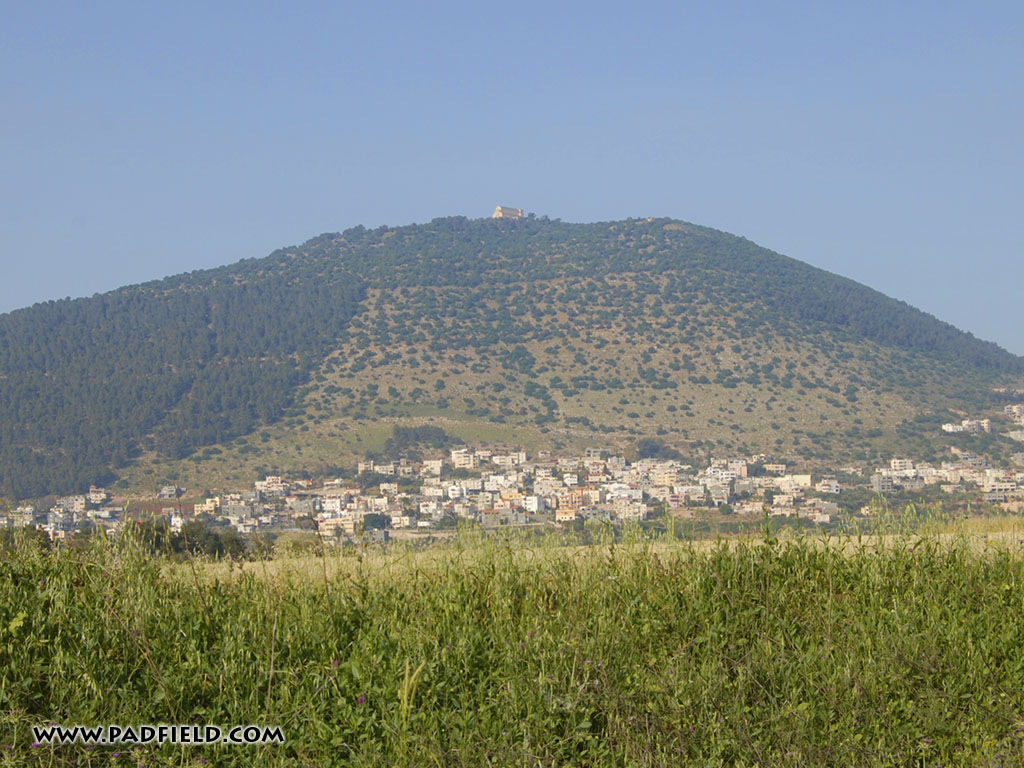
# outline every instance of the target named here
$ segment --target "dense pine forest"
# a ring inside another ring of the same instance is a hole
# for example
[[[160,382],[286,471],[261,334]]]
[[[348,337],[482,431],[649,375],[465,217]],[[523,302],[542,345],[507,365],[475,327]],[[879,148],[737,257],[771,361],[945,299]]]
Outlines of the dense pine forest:
[[[817,392],[831,429],[822,428],[820,447],[836,450],[844,429],[853,444],[862,437],[863,408],[883,409],[890,400],[921,411],[932,399],[942,408],[980,405],[994,383],[1024,373],[1024,360],[869,288],[714,230],[664,218],[576,225],[540,218],[509,221],[452,217],[408,227],[347,230],[228,267],[182,275],[89,298],[49,302],[0,316],[0,494],[21,498],[82,489],[91,482],[110,482],[119,469],[142,456],[182,460],[204,447],[224,444],[285,417],[344,420],[427,405],[440,414],[454,409],[492,424],[527,424],[535,428],[654,431],[689,440],[697,439],[695,410],[734,392],[749,420],[710,425],[738,434],[776,416],[763,413],[795,393]]]
[[[3,492],[19,498],[78,489],[91,482],[109,482],[114,470],[146,450],[172,457],[184,457],[197,447],[225,441],[279,418],[292,401],[296,387],[306,380],[311,366],[320,361],[358,307],[363,287],[353,276],[341,272],[312,274],[287,271],[279,260],[265,260],[198,275],[183,276],[90,298],[46,303],[0,317],[0,481]]]

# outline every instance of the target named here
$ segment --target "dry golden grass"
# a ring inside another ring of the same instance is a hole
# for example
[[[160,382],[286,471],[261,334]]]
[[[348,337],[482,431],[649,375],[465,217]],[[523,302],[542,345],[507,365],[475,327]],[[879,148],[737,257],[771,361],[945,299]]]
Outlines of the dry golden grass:
[[[470,530],[430,542],[397,541],[384,548],[371,547],[366,549],[323,547],[323,554],[282,554],[266,560],[235,562],[227,560],[214,561],[202,559],[164,564],[164,577],[175,580],[231,583],[247,576],[284,586],[300,584],[333,583],[338,579],[372,580],[419,578],[454,568],[472,570],[477,564],[493,561],[496,553],[520,566],[556,560],[572,561],[577,567],[606,564],[610,560],[630,560],[642,555],[656,561],[670,560],[677,556],[707,553],[721,547],[732,549],[747,545],[763,545],[767,540],[760,536],[736,536],[688,541],[644,540],[601,545],[566,544],[555,539],[528,540],[513,533],[502,538]],[[818,536],[782,532],[773,537],[776,542],[806,542],[850,554],[887,551],[896,548],[915,549],[925,543],[943,550],[959,549],[980,555],[1008,553],[1016,557],[1024,556],[1024,520],[1014,517],[971,518],[954,524],[926,525],[916,532],[862,535]]]

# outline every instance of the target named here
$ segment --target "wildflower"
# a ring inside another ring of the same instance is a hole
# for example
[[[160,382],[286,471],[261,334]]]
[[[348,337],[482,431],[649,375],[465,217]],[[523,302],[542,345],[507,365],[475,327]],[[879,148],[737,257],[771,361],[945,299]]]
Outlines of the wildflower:
[[[34,747],[40,747],[42,742],[36,741],[34,742],[33,742],[31,746]]]
[[[365,698],[361,693],[357,698],[357,704],[361,706],[365,703]]]
[[[331,660],[331,666],[337,668],[340,664],[340,660],[336,658],[335,658]]]

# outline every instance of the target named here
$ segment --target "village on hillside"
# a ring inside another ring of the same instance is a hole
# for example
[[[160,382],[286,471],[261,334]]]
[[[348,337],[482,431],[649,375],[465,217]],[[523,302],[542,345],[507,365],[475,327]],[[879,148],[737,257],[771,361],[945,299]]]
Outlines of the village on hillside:
[[[358,464],[355,478],[293,479],[267,475],[247,489],[186,502],[186,491],[171,484],[160,489],[156,503],[146,508],[175,531],[194,519],[219,523],[241,534],[315,529],[325,542],[339,543],[372,531],[375,537],[416,534],[467,523],[490,529],[512,526],[572,524],[579,520],[599,520],[614,524],[660,517],[696,518],[710,513],[747,519],[771,516],[827,526],[841,515],[871,516],[879,505],[865,502],[853,508],[840,505],[841,493],[869,502],[897,492],[912,494],[938,491],[986,508],[1018,513],[1024,510],[1024,452],[1013,455],[1014,467],[996,467],[983,457],[951,446],[948,460],[935,464],[899,457],[877,467],[845,466],[830,472],[807,472],[763,455],[714,459],[700,468],[674,458],[643,458],[632,461],[595,447],[575,457],[543,451],[532,457],[522,450],[505,453],[460,446],[432,459],[386,461],[367,459]],[[38,528],[53,540],[67,540],[77,531],[103,530],[114,536],[131,516],[104,489],[93,487],[89,493],[61,498],[46,511],[25,504],[0,516],[0,526]],[[990,431],[990,420],[969,420],[941,426],[944,432]],[[1006,406],[1004,415],[1017,426],[1024,426],[1024,404]]]

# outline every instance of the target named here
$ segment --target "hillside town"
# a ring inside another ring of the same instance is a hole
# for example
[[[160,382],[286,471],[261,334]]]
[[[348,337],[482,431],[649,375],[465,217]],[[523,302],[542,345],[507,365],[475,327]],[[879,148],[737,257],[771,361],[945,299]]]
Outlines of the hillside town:
[[[146,508],[175,531],[194,518],[229,526],[241,535],[288,530],[315,530],[325,542],[338,543],[374,530],[376,536],[427,533],[461,524],[475,524],[486,530],[509,526],[566,525],[591,519],[616,524],[667,516],[692,519],[713,514],[741,519],[768,516],[827,526],[841,515],[871,516],[878,504],[866,503],[894,493],[946,495],[1009,512],[1024,511],[1024,452],[1013,455],[1011,468],[994,466],[985,457],[951,446],[948,458],[936,464],[898,456],[879,466],[844,466],[828,472],[802,470],[765,455],[713,459],[699,468],[675,458],[639,458],[632,461],[610,451],[592,448],[579,455],[558,455],[544,450],[531,457],[524,451],[499,452],[462,446],[420,461],[367,459],[358,463],[354,477],[314,480],[266,476],[245,490],[188,500],[186,490],[170,484],[160,489],[156,505]],[[57,542],[78,532],[101,529],[114,536],[131,516],[102,488],[92,487],[88,493],[60,498],[46,511],[25,504],[0,516],[0,527],[35,527]],[[965,420],[962,424],[941,426],[946,432],[991,430],[989,420]],[[1006,406],[1006,417],[1024,427],[1024,404]]]

